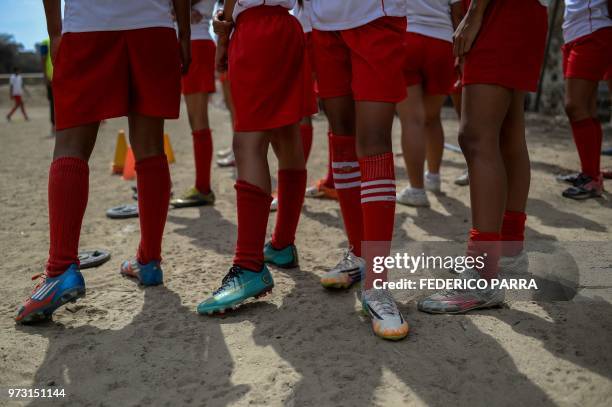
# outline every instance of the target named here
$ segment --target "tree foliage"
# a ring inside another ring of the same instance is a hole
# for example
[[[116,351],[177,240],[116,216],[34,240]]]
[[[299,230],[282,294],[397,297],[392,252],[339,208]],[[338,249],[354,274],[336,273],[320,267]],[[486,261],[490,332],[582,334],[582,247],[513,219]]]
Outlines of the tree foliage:
[[[4,33],[0,33],[0,73],[12,73],[14,67],[18,67],[23,72],[39,72],[42,70],[39,55],[35,52],[24,50],[24,46],[20,43],[16,42],[12,35]]]

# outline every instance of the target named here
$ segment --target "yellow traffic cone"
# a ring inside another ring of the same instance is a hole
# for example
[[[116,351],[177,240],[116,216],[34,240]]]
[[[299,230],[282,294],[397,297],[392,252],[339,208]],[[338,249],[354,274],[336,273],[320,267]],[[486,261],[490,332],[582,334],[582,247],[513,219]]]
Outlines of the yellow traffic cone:
[[[173,164],[175,162],[175,158],[168,134],[164,132],[164,151],[167,157],[168,162],[169,164]]]
[[[126,158],[127,150],[127,145],[124,130],[119,130],[117,137],[117,139],[114,157],[111,168],[111,173],[117,175],[122,175]]]

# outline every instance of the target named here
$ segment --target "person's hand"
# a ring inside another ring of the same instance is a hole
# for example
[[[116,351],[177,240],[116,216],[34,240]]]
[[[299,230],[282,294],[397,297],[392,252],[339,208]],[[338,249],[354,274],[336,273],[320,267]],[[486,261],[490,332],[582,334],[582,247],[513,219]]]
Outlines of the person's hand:
[[[482,22],[482,17],[475,13],[468,12],[457,28],[453,36],[453,52],[456,57],[464,57],[470,50],[480,30]]]
[[[223,10],[218,10],[213,19],[213,30],[218,37],[220,42],[228,40],[234,25],[233,22],[224,20],[224,14]]]
[[[190,36],[180,38],[179,43],[180,47],[181,69],[183,75],[187,74],[189,67],[191,63],[191,45]]]
[[[55,65],[55,62],[60,43],[61,39],[61,34],[59,34],[50,37],[50,48],[49,52],[51,52],[51,56],[52,64]]]
[[[191,24],[196,24],[201,22],[203,18],[203,16],[198,10],[192,9],[191,10],[191,14],[190,21],[191,19]]]
[[[216,69],[219,73],[223,73],[227,72],[228,68],[228,43],[219,41],[216,48],[215,63]]]

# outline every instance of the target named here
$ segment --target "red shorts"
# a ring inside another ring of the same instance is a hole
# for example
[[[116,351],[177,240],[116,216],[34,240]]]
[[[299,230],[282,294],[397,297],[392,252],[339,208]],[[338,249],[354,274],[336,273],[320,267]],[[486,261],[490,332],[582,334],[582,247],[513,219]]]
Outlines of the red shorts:
[[[296,18],[290,15],[288,9],[280,6],[259,6],[245,10],[239,14],[229,46],[229,66],[228,75],[234,107],[234,130],[239,131],[259,131],[273,129],[300,122],[301,118],[315,113],[317,109],[312,84],[312,77],[310,63],[305,45],[305,38],[300,24]]]
[[[191,62],[188,73],[181,78],[182,94],[203,93],[215,93],[215,55],[216,47],[214,41],[210,40],[191,40]]]
[[[402,17],[382,17],[362,26],[348,30],[336,31],[325,31],[313,30],[314,58],[319,94],[321,98],[333,98],[352,94],[355,100],[397,103],[406,97],[406,87],[403,79],[404,53],[404,39],[406,28],[406,19]]]
[[[466,56],[463,69],[463,85],[476,84],[491,84],[498,85],[508,88],[535,92],[543,61],[545,44],[547,32],[547,9],[536,0],[497,0],[489,4],[478,36],[469,52]]]
[[[596,81],[603,79],[609,79],[612,72],[612,27],[600,29],[588,35],[576,39],[566,44],[562,47],[563,53],[563,70],[565,78],[575,78]]]
[[[456,79],[452,46],[450,42],[411,32],[407,32],[405,36],[405,52],[406,58],[404,68],[404,77],[406,86],[410,86],[421,84],[426,93],[437,95],[445,95],[450,93]]]
[[[174,119],[178,118],[180,101],[180,58],[176,33],[173,29],[157,27],[133,30],[68,33],[63,35],[55,62],[53,82],[56,122],[56,129],[60,130],[79,126],[133,113],[149,116]]]
[[[14,95],[12,96],[13,98],[16,106],[17,105],[21,105],[23,103],[21,95]]]

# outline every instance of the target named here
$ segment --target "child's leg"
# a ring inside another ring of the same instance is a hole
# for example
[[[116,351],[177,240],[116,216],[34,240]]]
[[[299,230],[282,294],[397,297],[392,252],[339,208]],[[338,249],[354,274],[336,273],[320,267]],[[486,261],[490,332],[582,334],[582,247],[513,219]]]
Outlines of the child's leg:
[[[132,113],[129,117],[129,130],[130,143],[133,149],[136,161],[137,185],[139,198],[138,202],[141,233],[141,239],[137,255],[137,259],[140,264],[146,264],[153,261],[161,261],[161,245],[169,205],[171,182],[167,159],[164,153],[163,138],[164,122],[162,118],[144,116]]]
[[[301,120],[299,128],[302,142],[302,148],[305,161],[306,163],[309,157],[312,145],[313,139],[313,129],[311,116],[306,116]]]
[[[19,107],[19,103],[16,99],[13,107],[9,112],[7,115],[7,117],[10,121],[10,119],[14,113]]]
[[[425,160],[425,136],[424,132],[425,114],[425,110],[423,100],[424,93],[421,84],[419,84],[408,87],[407,96],[405,100],[397,104],[397,111],[401,123],[402,135],[402,151],[411,187],[421,189],[424,187],[423,182],[423,171]]]
[[[271,200],[271,183],[267,155],[269,143],[269,135],[262,132],[235,132],[233,142],[233,148],[236,159],[237,181],[235,186],[237,194],[238,235],[234,260],[234,264],[243,268],[256,272],[262,270],[263,264],[263,251]],[[301,158],[303,163],[303,154]]]
[[[363,242],[379,242],[368,249],[366,265],[371,265],[373,256],[388,256],[393,233],[396,196],[394,167],[392,149],[391,133],[395,107],[394,103],[360,101],[356,103],[356,116],[357,150],[361,173],[361,206],[363,217]],[[379,278],[386,282],[386,271],[375,276],[371,273],[367,272],[364,289],[372,289],[374,277]],[[371,267],[366,266],[369,271]]]
[[[337,192],[347,237],[355,255],[361,256],[361,244],[363,233],[362,214],[360,202],[360,174],[355,141],[355,104],[351,96],[344,96],[335,98],[324,99],[325,108],[328,118],[332,134],[331,136],[332,166],[334,174],[334,181]]]
[[[524,233],[526,217],[525,210],[529,192],[531,175],[529,155],[525,138],[524,105],[524,92],[514,90],[511,104],[501,130],[500,146],[506,172],[507,186],[507,196],[501,232],[501,237],[504,242],[502,248],[502,256],[516,256],[523,250]]]
[[[54,277],[60,275],[72,264],[78,264],[78,250],[81,226],[88,199],[88,185],[89,172],[88,161],[95,144],[99,123],[72,128],[60,131],[56,133],[53,161],[50,167],[48,189],[50,238],[49,256],[46,268],[47,276]]]
[[[211,165],[213,150],[213,145],[211,131],[209,127],[208,110],[208,105],[209,95],[205,93],[184,94],[190,125],[192,130],[196,178],[195,185],[196,189],[203,194],[209,193],[211,189],[210,184]]]
[[[23,115],[26,120],[29,120],[28,116],[25,109],[25,105],[23,101],[24,100],[21,100],[19,106]]]
[[[425,127],[426,153],[428,172],[431,174],[439,174],[443,154],[444,144],[444,134],[441,122],[440,114],[442,106],[446,97],[445,95],[433,95],[425,94],[423,101],[425,109]]]
[[[572,128],[573,137],[577,148],[581,163],[581,172],[589,176],[596,181],[599,177],[600,171],[600,157],[602,138],[602,130],[601,125],[593,113],[593,101],[596,97],[597,82],[583,79],[573,78],[566,78],[565,109]]]
[[[469,172],[472,219],[473,226],[468,245],[468,253],[474,257],[486,252],[487,256],[484,269],[480,271],[482,278],[493,278],[497,273],[497,264],[499,256],[499,247],[498,243],[507,196],[506,173],[500,147],[500,135],[503,124],[513,100],[513,91],[500,86],[475,84],[464,87],[461,126],[459,141],[468,165]]]
[[[297,125],[291,125],[273,131],[271,138],[272,145],[279,162],[278,179],[278,210],[275,228],[272,239],[272,246],[276,249],[282,249],[294,243],[296,231],[304,199],[306,183],[305,155],[303,149],[303,139],[300,135]]]

